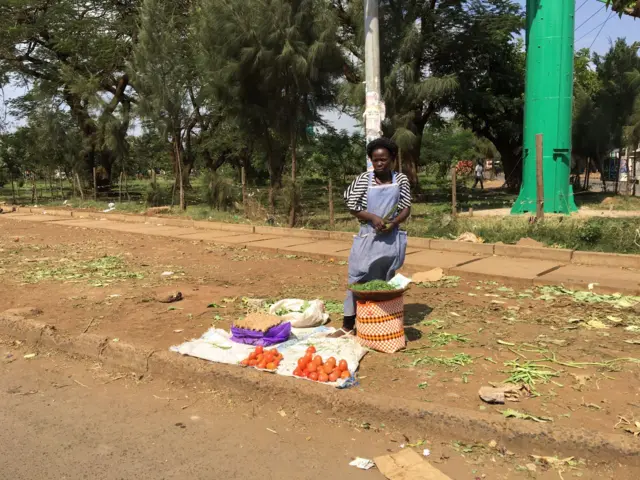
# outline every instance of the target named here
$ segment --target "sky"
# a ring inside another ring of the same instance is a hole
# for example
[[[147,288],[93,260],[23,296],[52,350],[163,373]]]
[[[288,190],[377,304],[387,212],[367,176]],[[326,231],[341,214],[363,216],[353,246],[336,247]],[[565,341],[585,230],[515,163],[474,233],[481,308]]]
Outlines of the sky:
[[[606,9],[605,4],[595,0],[576,0],[576,24],[575,45],[576,50],[592,46],[593,51],[600,53],[605,53],[616,39],[620,37],[626,38],[628,44],[640,40],[640,20],[627,16],[619,17]],[[322,115],[338,129],[345,129],[353,131],[359,128],[354,119],[337,111],[329,111]],[[6,87],[4,93],[6,99],[13,98],[22,92],[12,87]],[[525,8],[527,0],[516,0]],[[546,0],[550,1],[569,1],[567,0]],[[383,25],[381,31],[382,36],[384,32]]]

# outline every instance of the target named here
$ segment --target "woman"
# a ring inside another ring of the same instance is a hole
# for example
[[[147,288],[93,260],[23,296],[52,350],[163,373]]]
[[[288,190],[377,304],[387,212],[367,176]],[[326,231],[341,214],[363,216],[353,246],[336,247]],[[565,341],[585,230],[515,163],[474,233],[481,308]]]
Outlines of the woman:
[[[379,138],[367,144],[367,154],[373,164],[374,172],[366,172],[358,176],[343,194],[350,213],[360,221],[360,232],[354,239],[348,263],[348,284],[362,283],[374,280],[391,280],[404,262],[407,242],[406,232],[400,231],[398,226],[409,218],[411,207],[411,197],[409,181],[405,175],[393,171],[398,150],[397,144],[385,138]],[[356,301],[351,291],[347,291],[344,307],[343,327],[332,336],[353,334],[356,316]]]

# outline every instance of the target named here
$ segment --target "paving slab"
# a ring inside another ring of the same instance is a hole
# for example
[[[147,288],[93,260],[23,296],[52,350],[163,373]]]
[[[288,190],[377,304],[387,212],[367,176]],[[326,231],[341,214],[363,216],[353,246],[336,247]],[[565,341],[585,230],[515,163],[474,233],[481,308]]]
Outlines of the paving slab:
[[[279,238],[272,235],[250,234],[240,234],[242,235],[237,235],[225,237],[221,237],[215,240],[216,243],[220,243],[236,245],[244,245],[251,244],[258,241]]]
[[[235,237],[244,236],[247,234],[245,233],[230,231],[209,231],[196,229],[198,232],[184,235],[180,235],[180,238],[190,240],[215,241],[222,238],[229,237]]]
[[[446,252],[430,250],[422,250],[415,253],[408,253],[404,265],[425,268],[441,268],[446,270],[475,261],[486,257],[475,256],[470,254],[452,252]]]
[[[299,245],[288,247],[284,249],[288,252],[313,254],[320,255],[332,255],[344,252],[348,252],[351,248],[350,243],[327,240],[329,241],[318,241],[312,244]]]
[[[83,219],[72,220],[70,219],[59,219],[61,220],[54,222],[58,225],[78,227],[87,228],[102,228],[102,226],[107,224],[110,222],[97,220]]]
[[[613,267],[601,267],[578,265],[567,265],[537,278],[534,283],[537,285],[563,285],[567,288],[578,290],[587,290],[591,284],[594,291],[604,293],[626,293],[634,295],[640,295],[640,272]]]
[[[271,251],[276,252],[281,251],[289,247],[313,244],[318,242],[310,238],[273,238],[275,239],[263,240],[251,243],[251,248],[257,248],[262,249],[266,251]]]
[[[451,269],[451,273],[458,274],[466,278],[489,278],[525,284],[533,284],[533,280],[542,275],[562,266],[562,263],[544,260],[539,260],[519,258],[518,259],[506,257],[493,256]]]
[[[162,226],[149,226],[145,229],[139,230],[134,233],[158,236],[178,238],[181,238],[180,233],[188,229],[180,227]],[[196,233],[194,228],[194,232],[190,233]]]
[[[48,215],[24,215],[18,214],[20,215],[11,214],[11,218],[12,218],[18,221],[41,222],[56,222],[63,221],[68,217],[60,217]]]

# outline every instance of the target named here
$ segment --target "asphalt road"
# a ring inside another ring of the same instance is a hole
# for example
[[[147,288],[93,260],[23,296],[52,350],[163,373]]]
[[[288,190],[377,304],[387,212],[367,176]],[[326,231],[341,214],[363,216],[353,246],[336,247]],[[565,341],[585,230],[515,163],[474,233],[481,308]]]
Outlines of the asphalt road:
[[[370,479],[383,478],[377,471],[361,471],[348,465],[352,456],[385,454],[384,439],[369,438],[363,443],[357,432],[333,426],[321,416],[303,422],[290,413],[277,410],[277,404],[264,407],[243,402],[238,403],[206,388],[187,389],[172,386],[161,380],[138,380],[133,376],[104,371],[99,365],[86,364],[60,355],[39,355],[34,359],[23,359],[27,351],[0,346],[0,478],[9,480],[62,479],[265,479]]]

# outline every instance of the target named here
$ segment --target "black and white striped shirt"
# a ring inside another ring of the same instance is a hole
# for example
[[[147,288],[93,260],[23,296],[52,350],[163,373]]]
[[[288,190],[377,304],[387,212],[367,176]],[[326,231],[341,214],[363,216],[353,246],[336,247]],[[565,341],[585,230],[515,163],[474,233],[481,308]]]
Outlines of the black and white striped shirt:
[[[347,208],[351,211],[365,211],[367,208],[367,194],[369,183],[369,171],[359,175],[344,192],[344,198]],[[411,207],[412,202],[411,198],[410,185],[407,176],[401,173],[396,173],[396,182],[400,188],[400,197],[396,214],[402,210]]]

